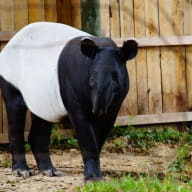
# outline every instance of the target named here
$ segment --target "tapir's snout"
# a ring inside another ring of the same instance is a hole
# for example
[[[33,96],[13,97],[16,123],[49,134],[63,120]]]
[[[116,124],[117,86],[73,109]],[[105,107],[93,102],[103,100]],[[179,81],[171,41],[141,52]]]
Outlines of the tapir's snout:
[[[95,115],[99,116],[103,116],[107,114],[108,112],[108,105],[104,102],[104,98],[102,96],[96,95],[93,97],[92,104],[92,113]]]
[[[102,106],[101,108],[101,101],[98,96],[94,96],[93,102],[92,105],[92,113],[95,115],[100,116],[104,116],[102,115],[106,114],[105,109],[104,111]]]
[[[95,115],[99,116],[103,116],[105,114],[103,110],[97,110],[99,111],[92,110],[92,113]]]
[[[106,114],[107,114],[107,112],[101,109],[100,109],[96,106],[94,106],[92,110],[92,112],[93,114],[98,116],[102,116]]]

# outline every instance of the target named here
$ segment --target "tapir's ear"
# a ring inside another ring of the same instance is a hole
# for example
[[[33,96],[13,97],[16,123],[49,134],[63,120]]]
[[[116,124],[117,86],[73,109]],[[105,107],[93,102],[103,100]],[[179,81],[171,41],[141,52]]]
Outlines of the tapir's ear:
[[[97,54],[99,48],[98,47],[92,39],[88,37],[83,37],[81,40],[81,50],[83,54],[93,59],[96,55],[96,52]]]
[[[136,41],[134,40],[126,40],[128,41],[124,41],[123,45],[120,49],[120,55],[125,61],[128,60],[133,59],[137,54],[138,49],[138,45]]]

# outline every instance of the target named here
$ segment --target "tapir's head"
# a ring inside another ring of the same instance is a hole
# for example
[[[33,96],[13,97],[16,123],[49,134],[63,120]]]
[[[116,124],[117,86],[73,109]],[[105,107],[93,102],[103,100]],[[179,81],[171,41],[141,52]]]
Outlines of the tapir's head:
[[[128,78],[126,66],[126,61],[131,59],[136,56],[138,47],[136,42],[133,40],[129,40],[124,42],[122,47],[117,47],[114,42],[110,39],[106,38],[100,38],[96,39],[91,37],[86,37],[81,39],[81,52],[85,55],[91,58],[91,65],[89,75],[89,83],[90,97],[92,105],[92,113],[99,116],[107,114],[110,107],[112,103],[117,102],[118,98],[122,98],[122,94],[126,95],[128,88]]]

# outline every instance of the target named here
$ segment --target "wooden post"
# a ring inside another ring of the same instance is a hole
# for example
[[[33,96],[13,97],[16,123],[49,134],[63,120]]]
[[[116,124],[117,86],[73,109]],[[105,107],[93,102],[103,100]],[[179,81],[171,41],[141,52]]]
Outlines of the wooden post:
[[[81,0],[81,8],[82,12],[81,16],[82,22],[82,30],[83,30],[91,34],[96,36],[100,36],[101,32],[100,27],[100,13],[99,11],[100,7],[99,0]]]

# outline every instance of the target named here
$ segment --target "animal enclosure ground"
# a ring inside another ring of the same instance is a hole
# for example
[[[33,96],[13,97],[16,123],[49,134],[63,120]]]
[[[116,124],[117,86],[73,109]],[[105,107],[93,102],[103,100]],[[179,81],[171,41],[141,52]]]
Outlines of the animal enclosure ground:
[[[18,177],[13,176],[10,168],[6,168],[0,167],[0,192],[39,192],[74,191],[76,187],[84,185],[83,178],[83,166],[80,154],[78,150],[72,149],[68,151],[53,151],[51,156],[55,166],[60,170],[64,172],[64,177],[49,177],[41,175],[37,172],[35,176],[25,179]],[[172,145],[161,144],[151,149],[150,149],[148,154],[136,153],[116,153],[102,152],[101,157],[101,167],[106,179],[116,176],[121,175],[128,173],[138,174],[144,172],[152,174],[162,174],[166,172],[169,164],[175,160],[177,147]],[[33,156],[29,152],[26,156],[29,167],[36,169],[36,165]],[[5,154],[0,154],[0,159],[4,158]]]

